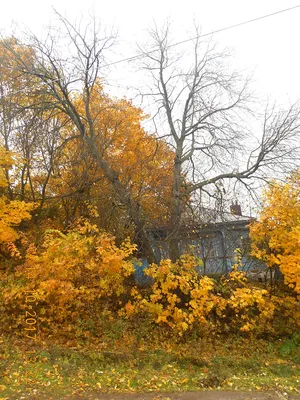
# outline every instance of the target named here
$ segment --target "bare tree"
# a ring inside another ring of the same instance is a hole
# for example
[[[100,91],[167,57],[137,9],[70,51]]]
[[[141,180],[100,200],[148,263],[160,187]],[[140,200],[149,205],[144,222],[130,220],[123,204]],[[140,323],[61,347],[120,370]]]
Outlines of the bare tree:
[[[229,73],[226,63],[229,53],[219,52],[211,40],[203,41],[197,28],[192,41],[192,53],[176,54],[176,48],[171,41],[170,24],[161,30],[157,28],[150,31],[151,42],[144,48],[140,47],[140,65],[152,77],[152,83],[143,94],[153,96],[155,107],[155,120],[159,119],[162,131],[159,136],[164,137],[173,148],[175,153],[173,172],[172,209],[168,236],[171,260],[176,260],[179,256],[179,234],[181,227],[185,222],[183,217],[186,209],[186,202],[195,193],[199,191],[212,197],[217,185],[224,184],[228,180],[235,180],[250,189],[249,182],[255,178],[266,179],[269,171],[288,166],[299,164],[299,149],[300,113],[298,104],[293,105],[286,111],[275,112],[275,108],[266,111],[262,122],[263,128],[261,134],[251,131],[245,124],[245,119],[250,117],[248,79],[244,80],[235,72]]]

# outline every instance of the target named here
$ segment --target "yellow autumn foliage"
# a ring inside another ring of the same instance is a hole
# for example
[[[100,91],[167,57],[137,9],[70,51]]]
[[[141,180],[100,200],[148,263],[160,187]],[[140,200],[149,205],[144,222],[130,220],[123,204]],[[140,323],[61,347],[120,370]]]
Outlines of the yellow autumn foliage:
[[[18,225],[25,219],[31,219],[30,211],[34,208],[34,203],[27,203],[23,201],[15,200],[11,200],[6,196],[5,190],[8,184],[7,179],[7,171],[17,162],[14,159],[14,154],[6,150],[4,147],[0,146],[0,189],[2,194],[0,197],[0,245],[8,245],[16,241],[19,236],[17,229]]]
[[[22,326],[24,313],[28,306],[24,301],[27,293],[34,293],[39,323],[39,334],[45,337],[54,335],[58,339],[63,337],[70,341],[70,336],[75,337],[85,325],[84,335],[94,335],[101,337],[101,326],[108,321],[116,321],[123,318],[155,324],[180,336],[195,332],[200,335],[216,333],[240,332],[246,334],[277,334],[295,331],[299,326],[300,312],[296,299],[291,296],[273,296],[268,290],[248,283],[244,272],[238,270],[241,258],[237,252],[237,261],[230,273],[218,281],[206,276],[200,276],[196,271],[200,261],[191,255],[184,255],[175,264],[167,259],[161,261],[160,265],[152,264],[146,272],[153,280],[152,286],[142,290],[133,284],[132,276],[134,271],[132,255],[136,248],[127,240],[118,247],[111,235],[99,231],[97,227],[87,220],[81,219],[67,232],[52,230],[46,232],[42,247],[36,248],[32,243],[27,250],[26,263],[18,268],[14,276],[8,276],[6,281],[2,281],[1,302],[6,311],[2,316],[2,326],[17,332]]]
[[[137,313],[143,313],[147,315],[157,324],[168,327],[182,335],[186,331],[195,329],[199,332],[218,331],[227,330],[245,332],[271,332],[275,313],[275,307],[282,307],[279,298],[271,298],[267,290],[248,284],[245,273],[237,269],[241,264],[241,255],[237,252],[235,265],[230,273],[218,282],[210,277],[197,275],[196,267],[200,265],[200,260],[190,255],[184,255],[175,264],[167,259],[161,261],[160,265],[152,264],[145,273],[154,279],[150,293],[144,294],[136,290],[132,290],[132,299],[120,314],[130,317]],[[293,317],[290,312],[288,318]]]
[[[33,290],[36,294],[41,312],[41,317],[46,326],[60,324],[69,324],[79,318],[84,318],[90,313],[99,312],[99,308],[110,301],[114,304],[128,289],[124,282],[133,272],[133,263],[127,258],[136,250],[136,246],[131,244],[129,240],[125,240],[118,248],[113,236],[101,231],[86,219],[80,218],[68,232],[64,233],[58,230],[49,230],[45,233],[42,247],[36,248],[33,244],[28,247],[26,258],[26,262],[19,272],[19,276],[27,275],[29,279],[21,291]]]
[[[270,185],[264,196],[264,206],[258,220],[251,225],[250,232],[252,243],[252,255],[261,260],[273,271],[278,266],[284,277],[285,283],[290,287],[298,294],[300,294],[300,169],[290,176],[286,183],[274,182]]]

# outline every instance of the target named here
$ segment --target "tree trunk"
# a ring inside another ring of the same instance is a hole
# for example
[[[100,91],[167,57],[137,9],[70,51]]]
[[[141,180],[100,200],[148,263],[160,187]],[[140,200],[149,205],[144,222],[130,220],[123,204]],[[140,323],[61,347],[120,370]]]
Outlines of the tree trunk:
[[[146,231],[145,226],[146,224],[144,219],[141,215],[139,208],[139,204],[132,200],[130,193],[123,185],[119,179],[119,175],[117,171],[113,170],[109,165],[102,157],[99,152],[99,150],[94,140],[87,136],[83,136],[83,139],[88,149],[91,153],[99,166],[102,170],[105,176],[113,186],[117,193],[120,201],[126,208],[130,217],[135,225],[135,231],[137,243],[140,249],[143,253],[147,259],[148,263],[153,263],[157,262],[151,243],[149,236]]]
[[[173,263],[177,261],[180,256],[179,242],[180,238],[179,234],[180,230],[181,218],[181,170],[182,166],[180,161],[181,157],[177,155],[174,162],[173,186],[172,195],[172,203],[171,216],[169,238],[169,247],[170,257]]]

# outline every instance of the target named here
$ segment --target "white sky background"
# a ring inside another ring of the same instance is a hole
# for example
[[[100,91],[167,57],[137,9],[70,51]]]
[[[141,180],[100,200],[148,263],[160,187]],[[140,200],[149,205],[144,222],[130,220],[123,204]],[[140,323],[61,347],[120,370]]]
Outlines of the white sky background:
[[[202,27],[202,32],[207,33],[225,27],[300,4],[300,0],[253,0],[249,1],[237,0],[172,0],[153,0],[149,1],[141,0],[83,0],[1,0],[0,27],[8,36],[13,21],[27,26],[39,36],[44,26],[50,23],[55,24],[56,19],[53,11],[53,7],[72,21],[88,15],[91,10],[106,25],[114,25],[119,33],[119,45],[115,59],[125,58],[134,54],[135,42],[146,37],[146,30],[154,20],[160,24],[169,17],[174,23],[176,30],[174,34],[175,39],[182,40],[188,36],[184,33],[190,29],[194,18]],[[299,49],[300,27],[300,8],[293,10],[223,32],[216,34],[213,38],[219,43],[221,48],[227,46],[235,48],[234,66],[239,70],[255,71],[253,82],[253,88],[265,98],[276,99],[280,102],[295,101],[300,95],[300,53]],[[129,86],[134,83],[131,67],[126,63],[121,63],[112,74],[115,86]],[[124,95],[124,91],[115,87],[114,94]]]
[[[45,25],[55,25],[57,19],[53,13],[54,8],[72,22],[88,16],[91,12],[106,25],[115,27],[119,34],[118,45],[110,61],[115,61],[135,55],[135,42],[142,41],[147,37],[146,30],[155,21],[159,26],[168,18],[174,23],[173,37],[175,42],[185,40],[188,36],[186,32],[191,31],[194,19],[200,24],[203,33],[207,33],[298,5],[300,0],[183,0],[126,0],[9,0],[0,0],[0,28],[8,37],[12,30],[13,21],[20,25],[26,26],[40,37]],[[293,10],[215,34],[213,39],[218,42],[221,48],[229,47],[234,49],[235,55],[232,61],[234,68],[247,74],[254,71],[252,87],[257,94],[263,100],[275,101],[286,106],[300,98],[300,7]],[[126,87],[137,87],[144,83],[142,74],[133,73],[135,66],[126,62],[114,66],[109,76],[110,84],[109,92],[119,97],[126,95],[131,98],[134,92]]]

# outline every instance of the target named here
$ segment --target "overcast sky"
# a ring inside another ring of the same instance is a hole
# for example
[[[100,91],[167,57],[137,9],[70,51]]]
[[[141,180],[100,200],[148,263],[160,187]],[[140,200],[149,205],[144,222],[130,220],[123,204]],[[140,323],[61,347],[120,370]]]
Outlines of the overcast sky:
[[[190,28],[194,18],[202,27],[202,32],[205,33],[298,5],[297,0],[253,0],[249,1],[235,0],[201,0],[153,0],[149,1],[141,0],[80,0],[13,0],[1,2],[0,27],[9,35],[13,21],[27,26],[39,34],[45,25],[50,23],[55,24],[54,8],[72,21],[86,15],[93,10],[96,16],[102,20],[104,24],[109,25],[113,24],[118,30],[120,43],[116,59],[131,56],[134,52],[134,43],[145,36],[145,31],[154,20],[159,24],[169,17],[173,22],[176,29],[175,38],[179,41],[187,37],[186,33]],[[272,100],[277,99],[281,102],[293,101],[300,96],[300,60],[299,49],[300,27],[300,7],[290,11],[286,12],[214,35],[214,39],[223,47],[227,46],[235,48],[235,55],[234,64],[237,69],[250,71],[255,70],[254,81],[254,89],[265,97],[269,96]],[[127,79],[128,63],[123,63],[116,71],[114,77],[116,85],[125,86],[131,83],[132,77]],[[124,91],[119,90],[122,96]]]

